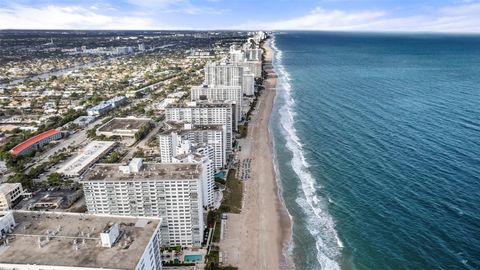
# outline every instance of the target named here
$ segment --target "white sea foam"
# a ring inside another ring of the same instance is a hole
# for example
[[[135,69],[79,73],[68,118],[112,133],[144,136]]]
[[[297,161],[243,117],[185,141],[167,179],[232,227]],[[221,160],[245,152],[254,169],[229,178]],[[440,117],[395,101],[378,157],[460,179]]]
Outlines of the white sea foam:
[[[304,211],[307,217],[308,223],[307,227],[311,235],[316,239],[317,259],[322,269],[341,269],[337,261],[340,256],[343,245],[336,233],[333,219],[327,210],[328,199],[318,196],[316,190],[322,187],[317,185],[314,178],[308,169],[309,165],[303,153],[303,148],[294,126],[295,110],[295,102],[291,95],[290,75],[282,64],[283,57],[282,51],[276,48],[275,36],[270,44],[275,52],[274,57],[274,67],[278,76],[277,85],[277,93],[284,99],[284,103],[279,111],[280,113],[282,131],[287,141],[287,148],[291,151],[293,156],[291,162],[292,167],[300,180],[299,189],[302,191],[296,201]]]
[[[281,265],[281,269],[295,269],[294,263],[292,257],[294,246],[292,235],[290,235],[288,242],[284,245],[282,249],[282,253],[284,258],[284,264]],[[287,213],[289,217],[290,223],[291,224],[290,231],[294,230],[293,229],[293,218],[285,204],[285,201],[283,197],[283,192],[281,183],[280,178],[280,173],[278,167],[276,155],[275,151],[273,151],[274,165],[275,177],[278,187],[278,194],[283,206]],[[271,131],[269,127],[269,131],[272,138],[272,141],[275,145]]]
[[[278,189],[278,194],[281,200],[283,206],[287,213],[289,217],[291,226],[290,231],[293,231],[293,218],[285,204],[285,201],[283,197],[283,192],[278,164],[278,160],[276,156],[276,151],[272,152],[274,160],[273,165],[274,165],[275,179],[277,183]],[[291,234],[289,239],[282,249],[282,251],[285,261],[284,265],[281,266],[281,269],[296,269],[292,257],[294,247],[294,243]],[[271,136],[271,140],[275,149],[275,142],[271,128],[269,124],[269,135]],[[270,46],[272,46],[271,39],[270,42]],[[275,96],[275,100],[276,100],[278,96]]]

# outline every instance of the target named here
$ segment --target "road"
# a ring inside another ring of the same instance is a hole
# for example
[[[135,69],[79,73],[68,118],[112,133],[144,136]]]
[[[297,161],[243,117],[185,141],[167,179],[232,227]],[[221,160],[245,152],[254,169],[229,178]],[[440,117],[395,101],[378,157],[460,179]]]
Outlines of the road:
[[[153,129],[152,129],[146,137],[140,141],[131,146],[128,152],[124,157],[123,160],[126,161],[130,160],[133,156],[134,153],[139,150],[145,150],[146,148],[150,148],[147,144],[153,136],[157,135],[160,128],[160,126],[157,126]]]
[[[67,148],[71,146],[75,147],[80,145],[85,142],[86,142],[87,138],[87,131],[96,125],[101,123],[105,118],[100,118],[90,124],[74,134],[70,135],[68,138],[60,140],[57,145],[45,151],[39,156],[32,159],[30,163],[26,165],[26,170],[33,165],[49,160],[47,159],[63,148]]]

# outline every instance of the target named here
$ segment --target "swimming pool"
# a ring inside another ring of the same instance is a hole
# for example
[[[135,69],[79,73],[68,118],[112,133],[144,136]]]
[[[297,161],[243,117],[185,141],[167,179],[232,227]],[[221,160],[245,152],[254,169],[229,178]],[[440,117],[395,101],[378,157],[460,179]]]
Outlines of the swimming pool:
[[[184,258],[184,262],[194,262],[201,261],[202,259],[202,255],[185,255]]]
[[[214,177],[225,178],[225,172],[223,171],[221,171],[217,173],[214,175]]]

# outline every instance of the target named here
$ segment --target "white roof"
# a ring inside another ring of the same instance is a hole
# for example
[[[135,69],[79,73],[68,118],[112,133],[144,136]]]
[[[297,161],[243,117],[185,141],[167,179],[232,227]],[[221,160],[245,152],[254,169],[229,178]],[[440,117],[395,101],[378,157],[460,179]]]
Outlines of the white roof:
[[[57,172],[62,173],[69,176],[78,176],[83,170],[92,165],[92,163],[103,155],[112,147],[116,144],[116,142],[110,141],[93,141],[87,145],[76,157],[64,164]]]

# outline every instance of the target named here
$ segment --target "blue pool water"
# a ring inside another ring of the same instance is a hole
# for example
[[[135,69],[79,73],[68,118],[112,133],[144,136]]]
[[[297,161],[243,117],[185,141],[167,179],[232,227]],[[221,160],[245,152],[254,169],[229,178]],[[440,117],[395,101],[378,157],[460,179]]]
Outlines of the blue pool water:
[[[221,171],[217,173],[214,175],[214,177],[225,178],[225,172],[223,171]]]
[[[187,262],[194,262],[201,261],[203,257],[202,255],[185,255],[184,257],[184,261]]]

